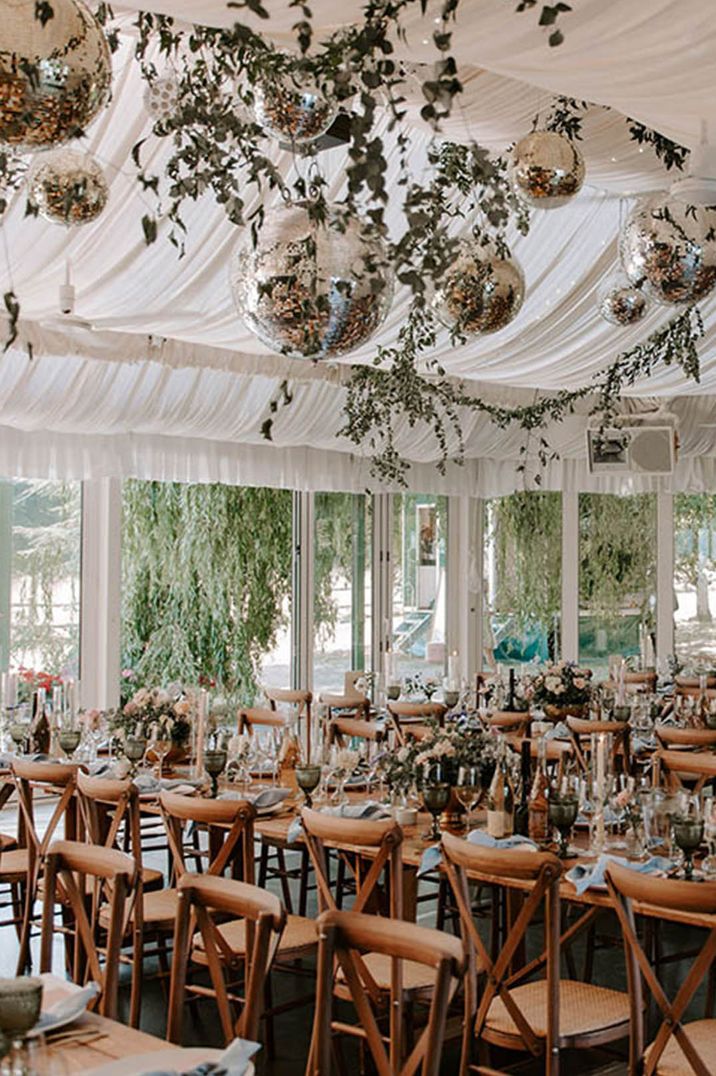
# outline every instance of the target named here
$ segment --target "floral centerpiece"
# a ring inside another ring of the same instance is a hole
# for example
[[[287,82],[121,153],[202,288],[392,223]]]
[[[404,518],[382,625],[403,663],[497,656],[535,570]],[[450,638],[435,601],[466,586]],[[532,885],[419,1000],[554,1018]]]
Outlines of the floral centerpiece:
[[[431,765],[440,763],[443,773],[443,780],[452,785],[456,783],[459,769],[463,766],[479,767],[483,788],[488,785],[493,775],[497,759],[498,741],[494,735],[483,730],[482,726],[469,722],[457,722],[443,728],[434,719],[425,723],[429,726],[429,733],[420,741],[414,740],[396,751],[387,753],[383,756],[382,767],[385,780],[392,792],[403,796],[413,788],[421,790]]]
[[[49,698],[52,694],[53,688],[63,683],[63,678],[59,675],[20,666],[18,670],[17,687],[17,704],[27,703],[31,701],[34,694],[38,689],[44,689]]]
[[[191,727],[192,701],[183,693],[177,696],[162,688],[141,688],[112,716],[111,725],[114,734],[121,746],[128,737],[133,736],[144,739],[170,741],[174,748],[184,749],[190,739]]]
[[[413,697],[421,695],[429,702],[439,689],[440,685],[440,680],[434,676],[424,676],[420,673],[405,677],[403,683],[403,693],[408,697]]]
[[[532,704],[541,708],[550,716],[558,717],[571,713],[579,717],[589,702],[592,690],[591,671],[582,669],[573,663],[562,661],[549,667],[535,676],[532,682]]]

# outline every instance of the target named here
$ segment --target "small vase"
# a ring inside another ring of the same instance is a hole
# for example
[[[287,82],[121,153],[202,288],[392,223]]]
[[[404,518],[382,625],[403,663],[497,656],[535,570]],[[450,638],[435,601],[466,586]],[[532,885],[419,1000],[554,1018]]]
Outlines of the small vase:
[[[462,833],[465,829],[465,809],[458,799],[455,789],[451,787],[449,802],[441,814],[439,821],[439,826],[441,830],[453,833]]]
[[[625,847],[627,859],[634,862],[643,861],[646,857],[646,846],[644,833],[641,827],[630,827],[625,834]]]

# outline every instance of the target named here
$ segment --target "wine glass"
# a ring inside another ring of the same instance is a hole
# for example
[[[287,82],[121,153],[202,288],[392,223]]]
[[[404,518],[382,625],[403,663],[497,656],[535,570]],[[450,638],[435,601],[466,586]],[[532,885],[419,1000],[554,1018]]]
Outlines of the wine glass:
[[[708,847],[708,854],[702,863],[702,869],[705,875],[712,877],[716,874],[716,810],[713,800],[709,802],[708,807],[704,815],[704,838]]]
[[[130,776],[135,777],[140,763],[144,757],[147,749],[147,741],[144,737],[128,736],[124,743],[124,753],[126,758],[130,764]]]
[[[451,790],[450,786],[443,778],[443,772],[440,764],[427,766],[425,774],[422,795],[424,805],[432,817],[432,823],[430,828],[423,836],[423,840],[436,842],[440,840],[441,835],[438,823],[438,818],[449,802]]]
[[[303,792],[305,805],[308,809],[312,807],[312,801],[311,794],[317,787],[321,781],[322,771],[319,765],[306,764],[297,766],[295,771],[296,777],[296,782]]]
[[[26,1035],[36,1024],[40,1015],[43,985],[39,978],[29,977],[0,979],[0,1028],[4,1042],[5,1052],[10,1049],[10,1067],[2,1070],[12,1073],[32,1072],[26,1048]]]
[[[466,830],[470,832],[472,814],[479,801],[482,788],[480,768],[475,766],[460,766],[458,770],[457,782],[455,790],[458,799],[465,808],[467,813],[466,822]]]
[[[23,722],[13,722],[9,728],[10,736],[19,753],[26,753],[26,745],[29,738],[30,728],[29,723]]]
[[[548,798],[548,816],[550,823],[558,829],[560,836],[560,841],[557,853],[560,859],[568,859],[574,855],[569,848],[569,838],[579,811],[579,790],[573,781],[565,781],[560,788],[550,790]]]
[[[671,817],[671,822],[675,840],[684,855],[684,880],[689,881],[693,880],[693,854],[700,845],[704,836],[704,822],[700,809],[698,798],[693,796],[685,796],[679,808]]]
[[[208,750],[204,752],[204,767],[212,782],[211,793],[212,798],[216,798],[218,793],[218,778],[225,768],[227,761],[227,751],[221,747],[220,749]]]
[[[67,761],[70,761],[71,756],[73,755],[80,743],[81,737],[81,731],[68,729],[60,732],[58,737],[59,745]]]

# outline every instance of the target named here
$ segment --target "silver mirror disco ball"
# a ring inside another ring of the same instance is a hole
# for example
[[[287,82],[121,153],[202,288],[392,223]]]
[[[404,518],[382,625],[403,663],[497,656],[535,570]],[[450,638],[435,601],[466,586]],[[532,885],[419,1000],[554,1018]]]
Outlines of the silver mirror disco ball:
[[[460,245],[453,263],[441,280],[434,298],[434,308],[439,319],[450,329],[468,335],[495,333],[507,325],[517,316],[524,300],[525,284],[522,269],[514,260],[497,257],[494,252],[473,240],[465,240]]]
[[[247,242],[238,248],[232,260],[230,282],[237,310],[251,331],[273,351],[299,358],[324,359],[345,354],[365,343],[382,323],[392,303],[394,276],[385,245],[365,223],[354,219],[343,232],[333,216],[325,226],[313,223],[302,206],[279,209],[262,227],[256,250]]]
[[[557,208],[567,203],[582,187],[585,176],[585,167],[582,155],[575,145],[565,136],[556,132],[539,130],[531,133],[520,140],[511,151],[509,174],[513,188],[519,197],[531,207],[544,209]]]
[[[622,266],[630,282],[641,286],[648,297],[667,305],[696,302],[709,293],[716,283],[716,209],[688,206],[670,198],[666,192],[653,196],[635,208],[628,218],[621,235],[619,248]]]
[[[88,153],[68,148],[58,150],[39,159],[31,174],[29,182],[29,196],[43,217],[52,222],[72,226],[91,223],[99,216],[106,206],[109,196],[109,188],[101,167]]]
[[[308,144],[326,132],[333,122],[338,112],[338,103],[329,99],[310,77],[300,73],[286,73],[279,80],[257,84],[254,88],[254,118],[267,134],[278,141],[297,146]]]
[[[111,63],[109,50],[102,28],[81,0],[52,0],[53,17],[43,25],[35,15],[35,0],[4,0],[0,23],[0,142],[30,152],[58,146],[77,136],[108,102],[111,88]]]
[[[648,305],[647,299],[640,288],[632,286],[622,273],[610,277],[599,290],[597,299],[599,312],[604,319],[613,325],[624,326],[635,324],[641,320],[646,312]]]

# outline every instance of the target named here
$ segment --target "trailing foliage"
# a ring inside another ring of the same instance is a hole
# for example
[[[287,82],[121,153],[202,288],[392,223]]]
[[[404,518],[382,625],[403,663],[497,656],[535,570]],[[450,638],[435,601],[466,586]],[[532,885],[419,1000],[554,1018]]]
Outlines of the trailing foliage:
[[[637,494],[625,496],[582,493],[580,497],[579,530],[580,582],[580,604],[609,623],[615,623],[624,604],[629,599],[644,619],[648,616],[656,585],[656,504],[654,494]]]
[[[488,501],[489,539],[494,543],[496,590],[493,611],[499,614],[509,614],[521,630],[538,623],[548,628],[554,623],[561,611],[562,501],[560,493],[532,491],[516,493]]]

